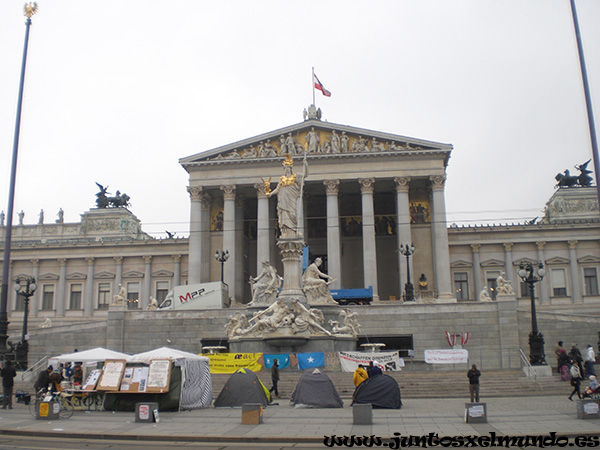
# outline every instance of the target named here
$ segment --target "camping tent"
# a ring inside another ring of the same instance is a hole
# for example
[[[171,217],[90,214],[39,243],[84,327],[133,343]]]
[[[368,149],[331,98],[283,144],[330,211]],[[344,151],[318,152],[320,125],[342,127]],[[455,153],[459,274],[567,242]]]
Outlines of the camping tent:
[[[307,371],[301,376],[291,397],[292,404],[297,407],[304,406],[327,408],[343,408],[343,402],[331,380],[326,374],[315,368]]]
[[[126,360],[131,356],[124,353],[118,352],[104,348],[99,347],[93,349],[60,355],[55,357],[49,358],[50,361],[57,361],[58,363],[67,362],[89,362],[111,360]]]
[[[254,372],[246,368],[242,368],[232,374],[214,402],[214,407],[240,407],[247,403],[259,403],[266,407],[271,399],[270,393]]]
[[[196,409],[209,407],[212,400],[212,380],[210,374],[209,359],[199,355],[165,347],[153,350],[128,357],[128,364],[142,363],[147,364],[154,360],[170,359],[174,365],[171,375],[168,392],[163,394],[137,393],[109,393],[105,402],[105,409],[122,410],[133,410],[136,403],[146,401],[158,402],[160,410],[186,409]]]
[[[362,382],[354,391],[352,404],[372,404],[373,408],[377,408],[400,409],[402,405],[400,390],[395,379],[385,374],[381,374],[369,378]]]

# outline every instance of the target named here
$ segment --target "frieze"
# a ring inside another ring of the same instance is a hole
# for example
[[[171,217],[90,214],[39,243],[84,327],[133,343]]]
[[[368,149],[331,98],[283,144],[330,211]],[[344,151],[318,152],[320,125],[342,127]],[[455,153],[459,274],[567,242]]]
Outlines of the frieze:
[[[365,137],[361,135],[353,135],[343,132],[318,130],[312,127],[309,131],[283,134],[279,136],[278,140],[273,142],[269,139],[248,145],[247,147],[237,148],[207,159],[210,161],[216,161],[246,159],[258,159],[280,157],[289,154],[293,156],[300,156],[306,152],[310,155],[354,154],[396,152],[402,152],[431,149],[407,142],[385,141],[380,141],[375,137]]]

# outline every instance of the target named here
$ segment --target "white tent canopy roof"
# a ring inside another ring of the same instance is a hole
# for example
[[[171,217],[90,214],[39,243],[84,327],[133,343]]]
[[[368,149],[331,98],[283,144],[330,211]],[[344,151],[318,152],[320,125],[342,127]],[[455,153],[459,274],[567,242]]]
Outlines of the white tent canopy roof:
[[[83,351],[65,354],[50,358],[50,360],[54,360],[58,362],[80,362],[103,361],[112,359],[123,360],[129,360],[130,355],[99,347]]]
[[[175,360],[179,359],[200,360],[209,361],[209,358],[191,353],[178,350],[167,347],[162,347],[157,349],[133,355],[134,356],[129,357],[128,361],[135,362],[149,362],[156,359],[171,359]]]

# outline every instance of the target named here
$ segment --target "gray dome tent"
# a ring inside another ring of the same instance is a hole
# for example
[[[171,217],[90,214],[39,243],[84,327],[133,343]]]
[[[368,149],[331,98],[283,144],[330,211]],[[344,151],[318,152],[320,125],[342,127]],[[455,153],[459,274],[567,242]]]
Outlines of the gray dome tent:
[[[214,402],[214,407],[240,407],[247,403],[259,403],[266,407],[271,400],[270,393],[254,372],[247,368],[242,368],[232,374]]]
[[[291,403],[295,406],[304,406],[326,408],[343,408],[343,402],[338,393],[332,381],[326,374],[315,368],[305,372],[300,378],[291,397]]]
[[[371,377],[362,382],[354,391],[352,404],[372,404],[373,408],[401,409],[402,404],[400,390],[395,379],[385,374],[380,374]]]

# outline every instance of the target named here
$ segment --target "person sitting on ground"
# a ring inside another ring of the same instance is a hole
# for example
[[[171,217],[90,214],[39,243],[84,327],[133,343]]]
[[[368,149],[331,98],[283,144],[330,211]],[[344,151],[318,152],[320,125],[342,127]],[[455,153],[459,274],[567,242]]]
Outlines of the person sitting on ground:
[[[366,380],[369,376],[367,372],[362,364],[359,364],[353,375],[353,382],[356,387],[358,387],[362,382]]]
[[[592,375],[589,377],[590,381],[589,385],[586,389],[583,395],[583,397],[589,397],[599,392],[600,385],[599,384],[597,380],[596,376]]]

